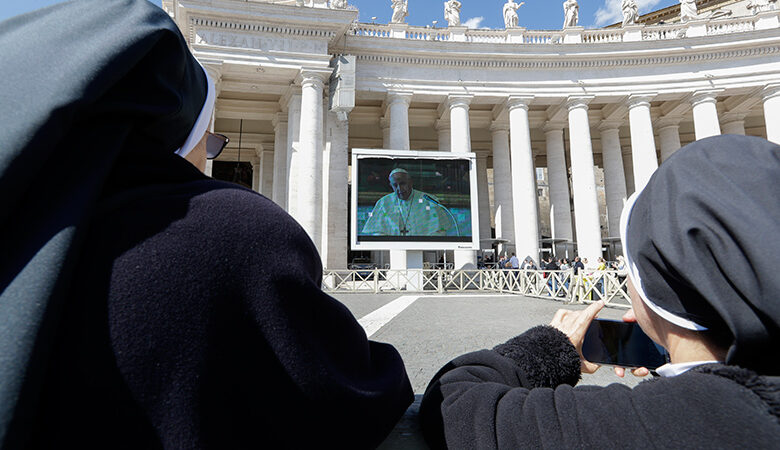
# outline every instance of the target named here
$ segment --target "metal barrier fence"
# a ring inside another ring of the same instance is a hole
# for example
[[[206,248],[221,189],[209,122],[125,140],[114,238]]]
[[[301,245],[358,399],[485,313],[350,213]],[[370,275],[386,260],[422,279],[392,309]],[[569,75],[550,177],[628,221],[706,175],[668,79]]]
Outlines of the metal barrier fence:
[[[619,307],[630,307],[626,284],[626,277],[613,270],[587,272],[582,270],[576,276],[572,270],[559,271],[543,270],[467,270],[413,269],[404,270],[369,269],[365,270],[326,270],[323,275],[323,289],[327,292],[410,292],[431,293],[485,291],[514,294],[532,297],[554,299],[571,303],[589,303],[603,299],[606,304]]]

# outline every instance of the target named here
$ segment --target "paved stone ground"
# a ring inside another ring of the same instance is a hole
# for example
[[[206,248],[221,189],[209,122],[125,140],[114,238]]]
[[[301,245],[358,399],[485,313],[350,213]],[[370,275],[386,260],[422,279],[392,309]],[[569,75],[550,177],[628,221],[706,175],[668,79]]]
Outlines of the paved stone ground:
[[[565,304],[561,302],[510,295],[447,294],[422,296],[375,333],[370,339],[390,343],[398,349],[404,361],[417,399],[380,449],[425,449],[416,419],[420,399],[429,381],[439,368],[452,359],[464,353],[485,348],[490,348],[534,326],[548,323],[558,308],[581,309],[585,306]],[[345,293],[334,295],[347,306],[358,319],[396,299],[403,294],[362,294]],[[632,386],[642,381],[630,375],[623,379],[619,378],[607,367],[603,367],[596,374],[583,376],[581,384],[602,385],[621,383]],[[622,309],[605,308],[598,317],[619,319],[623,313]]]
[[[548,323],[558,308],[583,309],[581,305],[567,305],[561,302],[510,295],[446,294],[422,296],[372,336],[372,340],[390,343],[396,347],[402,356],[415,393],[422,394],[428,382],[438,369],[452,359],[464,353],[495,346],[534,326]],[[401,294],[338,294],[334,296],[344,303],[358,319],[401,296]],[[595,374],[583,376],[582,383],[602,385],[618,382],[633,386],[641,381],[631,376],[621,379],[617,377],[607,368],[603,368]],[[605,308],[598,317],[619,319],[623,313],[622,309]]]

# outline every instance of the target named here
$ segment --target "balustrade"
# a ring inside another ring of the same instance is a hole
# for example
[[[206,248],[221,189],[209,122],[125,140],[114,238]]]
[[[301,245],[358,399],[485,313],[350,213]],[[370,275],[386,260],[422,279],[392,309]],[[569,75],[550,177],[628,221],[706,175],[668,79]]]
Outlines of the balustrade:
[[[465,42],[473,43],[546,44],[558,44],[563,42],[564,31],[532,30],[513,30],[470,30],[465,31]],[[736,18],[714,19],[706,23],[706,35],[720,35],[753,31],[757,29],[757,18],[753,16]],[[646,41],[681,39],[694,33],[689,33],[689,24],[685,23],[646,26],[641,29],[641,40]],[[581,42],[589,44],[616,43],[635,39],[626,38],[627,28],[585,30],[581,31]],[[447,28],[409,27],[399,36],[412,40],[455,41],[453,31]],[[357,23],[351,27],[349,34],[355,36],[378,38],[394,38],[390,25]],[[459,40],[464,41],[461,30]],[[568,42],[576,44],[577,40]]]

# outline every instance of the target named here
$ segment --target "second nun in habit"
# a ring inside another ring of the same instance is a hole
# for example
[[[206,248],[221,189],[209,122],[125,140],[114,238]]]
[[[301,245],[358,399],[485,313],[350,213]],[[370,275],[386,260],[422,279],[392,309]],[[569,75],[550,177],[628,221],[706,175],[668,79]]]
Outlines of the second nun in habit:
[[[371,341],[346,307],[320,290],[322,267],[314,244],[295,221],[267,198],[233,184],[212,180],[197,169],[214,149],[206,132],[214,104],[214,87],[167,13],[145,0],[81,0],[59,4],[0,23],[0,119],[0,249],[0,448],[114,449],[369,448],[379,445],[414,398],[401,358],[393,346]]]

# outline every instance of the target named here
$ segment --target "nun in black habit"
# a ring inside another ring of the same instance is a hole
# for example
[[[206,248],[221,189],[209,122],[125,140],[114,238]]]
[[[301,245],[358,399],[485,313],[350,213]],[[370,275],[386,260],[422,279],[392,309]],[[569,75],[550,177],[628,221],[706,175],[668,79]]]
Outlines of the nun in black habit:
[[[146,449],[151,448],[368,448],[378,445],[414,398],[400,356],[392,346],[370,341],[347,308],[320,290],[321,266],[315,247],[301,227],[282,210],[260,194],[206,177],[183,157],[213,149],[204,137],[213,106],[213,84],[189,51],[177,27],[163,11],[145,0],[83,0],[60,4],[0,23],[0,249],[0,448]]]
[[[616,383],[607,387],[576,386],[582,371],[592,372],[599,367],[581,359],[582,341],[588,326],[604,304],[596,303],[581,311],[559,310],[549,326],[536,327],[490,350],[475,351],[452,360],[436,374],[425,392],[420,411],[425,436],[433,448],[474,449],[563,448],[727,448],[778,449],[780,435],[780,277],[773,262],[780,250],[780,147],[761,138],[729,135],[703,139],[683,148],[661,165],[642,192],[631,196],[622,214],[621,236],[629,273],[629,293],[637,322],[650,337],[669,351],[672,362],[657,369],[660,377],[645,381],[632,389]]]

